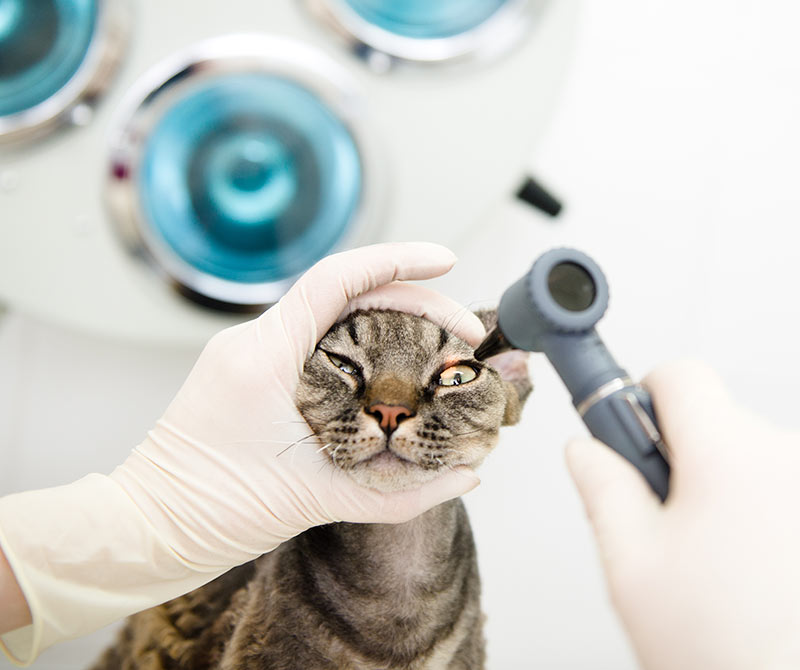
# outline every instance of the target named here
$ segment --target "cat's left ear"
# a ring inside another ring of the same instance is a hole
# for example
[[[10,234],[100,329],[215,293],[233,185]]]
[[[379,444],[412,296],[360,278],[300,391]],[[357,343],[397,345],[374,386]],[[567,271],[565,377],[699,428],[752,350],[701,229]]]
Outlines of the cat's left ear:
[[[485,362],[499,372],[503,382],[506,395],[506,405],[502,425],[512,425],[518,423],[521,417],[522,409],[533,388],[528,369],[528,352],[513,350],[488,358]],[[487,332],[494,328],[497,322],[497,316],[496,309],[475,311],[476,316],[481,320]]]

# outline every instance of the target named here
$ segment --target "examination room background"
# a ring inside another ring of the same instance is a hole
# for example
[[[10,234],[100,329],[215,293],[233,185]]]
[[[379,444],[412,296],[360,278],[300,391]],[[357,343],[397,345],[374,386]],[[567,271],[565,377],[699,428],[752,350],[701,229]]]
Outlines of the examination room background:
[[[797,273],[800,214],[800,5],[793,0],[706,0],[702,2],[655,0],[584,0],[572,60],[553,118],[530,159],[531,170],[566,201],[563,216],[552,221],[521,205],[485,215],[486,225],[454,248],[461,259],[453,273],[431,284],[472,306],[491,304],[544,250],[557,245],[574,245],[595,257],[609,278],[612,305],[598,329],[621,364],[639,377],[661,362],[687,355],[703,357],[716,367],[741,401],[778,422],[797,427],[798,323]],[[530,363],[536,388],[520,425],[507,431],[480,472],[483,484],[466,498],[475,532],[483,580],[490,668],[635,669],[636,662],[608,600],[587,521],[562,459],[566,439],[584,431],[557,376],[540,357]],[[126,343],[64,329],[11,310],[0,317],[0,494],[69,482],[91,471],[107,472],[123,459],[167,405],[201,348]],[[84,668],[110,640],[116,625],[95,634],[48,650],[34,668]],[[0,659],[0,670],[12,667]]]

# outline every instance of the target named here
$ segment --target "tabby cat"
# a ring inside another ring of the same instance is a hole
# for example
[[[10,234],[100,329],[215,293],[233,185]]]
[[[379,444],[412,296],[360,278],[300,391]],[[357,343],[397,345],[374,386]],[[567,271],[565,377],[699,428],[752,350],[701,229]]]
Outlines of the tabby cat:
[[[240,566],[190,594],[130,617],[117,642],[94,666],[94,670],[130,669],[145,670],[257,669],[282,670],[374,670],[481,669],[484,665],[480,587],[475,550],[465,509],[460,499],[441,504],[409,523],[397,525],[339,523],[313,528],[250,563]],[[474,360],[472,347],[433,323],[398,311],[360,311],[334,326],[323,338],[305,366],[296,395],[297,408],[326,447],[321,453],[361,484],[386,491],[413,487],[436,476],[442,468],[479,464],[497,443],[499,425],[516,422],[531,387],[523,354],[511,351],[488,364]],[[491,327],[493,313],[478,314]]]

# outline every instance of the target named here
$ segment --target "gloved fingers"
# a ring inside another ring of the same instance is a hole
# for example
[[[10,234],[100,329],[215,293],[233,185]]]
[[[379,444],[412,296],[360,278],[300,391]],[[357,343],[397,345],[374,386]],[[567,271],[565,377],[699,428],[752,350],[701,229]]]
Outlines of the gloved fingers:
[[[390,309],[409,313],[431,321],[474,346],[478,345],[485,336],[485,328],[479,319],[470,310],[451,299],[423,286],[399,282],[393,282],[369,291],[357,297],[351,301],[340,316],[340,320],[358,309]]]
[[[436,244],[417,242],[413,243],[387,243],[363,247],[328,256],[317,263],[300,278],[281,300],[279,312],[288,340],[293,343],[299,358],[303,360],[310,354],[318,341],[336,321],[350,300],[363,293],[396,280],[419,280],[439,276],[450,270],[456,261],[455,255],[445,247]],[[270,310],[260,318],[268,318],[277,312]]]
[[[651,392],[658,421],[674,461],[678,462],[701,455],[705,452],[725,444],[727,435],[735,436],[737,432],[736,425],[741,413],[718,374],[706,363],[694,360],[684,360],[660,367],[653,371],[643,380],[643,384]]]
[[[602,557],[609,565],[646,537],[653,528],[663,510],[661,504],[641,474],[621,456],[599,441],[589,438],[571,440],[566,447],[566,459],[569,471],[577,487],[596,537]]]

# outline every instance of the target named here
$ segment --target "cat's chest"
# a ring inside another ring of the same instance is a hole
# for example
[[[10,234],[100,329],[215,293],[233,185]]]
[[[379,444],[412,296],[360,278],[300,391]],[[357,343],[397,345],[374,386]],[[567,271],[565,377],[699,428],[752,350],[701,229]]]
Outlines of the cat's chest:
[[[474,634],[475,614],[472,608],[467,608],[462,612],[451,633],[447,636],[437,641],[432,648],[415,660],[403,665],[403,670],[444,670],[451,666],[453,661],[468,635]],[[351,649],[343,650],[341,667],[350,670],[395,670],[399,666],[387,665],[376,665],[375,660],[354,657]]]

